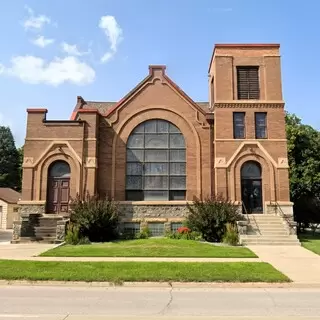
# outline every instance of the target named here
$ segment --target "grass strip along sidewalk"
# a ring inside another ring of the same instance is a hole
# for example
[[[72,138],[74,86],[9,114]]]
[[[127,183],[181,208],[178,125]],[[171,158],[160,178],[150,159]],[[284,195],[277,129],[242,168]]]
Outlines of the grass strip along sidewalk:
[[[216,258],[258,258],[252,251],[247,248],[241,247],[217,246],[210,244],[197,241],[187,240],[180,240],[161,238],[157,239],[133,240],[121,241],[98,244],[70,246],[72,245],[64,245],[42,253],[41,256],[64,257],[163,257]]]
[[[320,233],[315,233],[317,234],[313,235],[309,233],[310,234],[303,234],[299,235],[299,238],[303,247],[319,255],[320,255]]]
[[[43,280],[70,281],[82,281],[91,282],[98,281],[119,282],[123,281],[138,282],[152,281],[157,282],[171,281],[180,282],[289,282],[290,280],[268,263],[254,262],[235,262],[227,263],[223,262],[211,263],[171,262],[66,262],[53,262],[31,261],[7,260],[0,260],[0,279],[5,280],[24,280],[39,281]]]

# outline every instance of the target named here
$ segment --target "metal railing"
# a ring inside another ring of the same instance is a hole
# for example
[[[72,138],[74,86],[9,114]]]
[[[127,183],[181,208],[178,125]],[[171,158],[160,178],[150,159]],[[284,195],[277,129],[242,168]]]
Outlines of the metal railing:
[[[245,205],[244,204],[243,200],[242,202],[241,200],[242,209],[244,209],[247,220],[249,222],[253,220],[259,234],[261,235],[261,232],[257,223],[254,215],[249,215]]]
[[[247,220],[249,221],[249,215],[247,210],[245,206],[243,201],[241,201],[242,210],[243,212],[243,208],[244,209]]]
[[[295,229],[294,228],[294,227],[292,223],[292,220],[286,216],[281,207],[277,201],[270,201],[270,205],[274,205],[276,208],[276,213],[280,212],[279,213],[279,214],[285,221],[290,230],[290,231]]]

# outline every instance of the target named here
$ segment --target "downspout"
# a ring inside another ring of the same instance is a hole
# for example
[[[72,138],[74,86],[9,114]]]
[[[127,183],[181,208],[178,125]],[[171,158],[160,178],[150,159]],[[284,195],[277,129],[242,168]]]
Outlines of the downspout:
[[[210,195],[211,199],[214,193],[214,182],[213,184],[214,178],[214,170],[213,166],[214,150],[214,141],[213,137],[214,121],[214,113],[212,112],[206,114],[206,119],[209,124],[209,154],[210,176]]]
[[[86,195],[87,181],[87,169],[85,165],[86,158],[85,157],[85,150],[84,146],[85,142],[85,130],[86,124],[84,120],[82,123],[83,124],[82,141],[82,160],[80,176],[81,180],[80,191],[79,189],[80,194],[80,196],[79,194],[81,200],[84,200]]]

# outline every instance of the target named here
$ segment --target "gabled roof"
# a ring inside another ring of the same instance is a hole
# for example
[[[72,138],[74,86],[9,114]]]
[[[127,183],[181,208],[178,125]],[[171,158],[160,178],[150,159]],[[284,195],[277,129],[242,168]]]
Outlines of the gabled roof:
[[[4,201],[5,202],[12,204],[16,204],[20,199],[21,198],[21,194],[14,190],[10,188],[0,188],[0,199]]]
[[[71,118],[73,120],[75,119],[77,114],[81,109],[84,110],[90,109],[91,110],[97,110],[101,115],[106,116],[110,115],[124,104],[142,87],[151,79],[153,78],[155,70],[161,70],[162,76],[173,89],[186,100],[203,114],[209,112],[209,102],[196,102],[192,99],[173,81],[165,74],[166,67],[161,65],[150,65],[149,68],[149,75],[145,78],[135,87],[127,94],[123,98],[117,102],[104,102],[88,101],[84,100],[81,96],[77,97],[77,103],[73,111]]]

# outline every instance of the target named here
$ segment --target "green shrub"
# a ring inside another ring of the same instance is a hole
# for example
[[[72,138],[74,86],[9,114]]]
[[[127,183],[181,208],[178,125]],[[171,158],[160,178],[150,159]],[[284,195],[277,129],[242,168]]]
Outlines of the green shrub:
[[[83,201],[77,194],[77,198],[71,201],[71,211],[70,220],[72,224],[78,228],[79,232],[80,238],[87,238],[92,242],[104,242],[114,240],[118,238],[119,215],[117,205],[112,201],[108,199],[100,199],[96,196],[90,196],[88,193]]]
[[[221,196],[215,196],[217,197],[208,198],[203,201],[196,199],[192,205],[188,204],[189,214],[187,217],[186,222],[187,225],[190,229],[201,233],[203,239],[209,242],[221,242],[225,233],[227,223],[237,223],[235,222],[243,219],[242,215],[238,213],[238,207],[232,202],[227,200]]]
[[[231,223],[227,223],[226,225],[226,229],[225,233],[223,237],[223,242],[227,244],[235,246],[236,245],[239,243],[239,237],[236,225]]]
[[[144,227],[141,232],[138,233],[136,237],[138,239],[147,239],[151,236],[151,232],[149,228],[148,227]]]
[[[73,225],[70,223],[67,228],[66,234],[65,241],[67,244],[76,245],[80,242],[80,234],[79,229],[78,227]]]
[[[176,232],[171,231],[167,231],[165,234],[165,237],[172,239],[179,239],[181,238],[181,234],[180,234]]]
[[[200,232],[193,231],[180,233],[178,231],[176,232],[169,231],[164,235],[168,238],[173,239],[177,239],[194,240],[198,241],[202,240],[202,237]]]
[[[78,245],[87,245],[91,244],[91,242],[88,237],[84,237],[80,238],[80,239],[78,243]]]
[[[123,231],[120,236],[121,239],[126,240],[130,240],[137,239],[138,234],[137,234],[133,232],[127,231]]]

